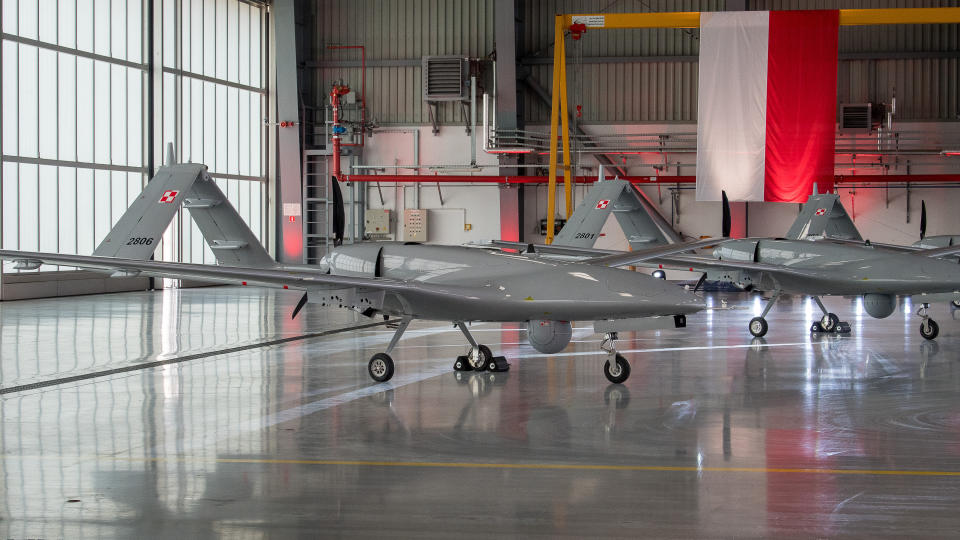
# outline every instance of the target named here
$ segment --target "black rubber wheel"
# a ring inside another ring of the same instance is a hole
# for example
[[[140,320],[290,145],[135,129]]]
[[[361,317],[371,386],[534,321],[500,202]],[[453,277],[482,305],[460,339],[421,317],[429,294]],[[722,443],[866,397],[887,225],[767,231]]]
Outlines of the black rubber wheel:
[[[822,317],[820,323],[822,329],[826,332],[830,332],[834,331],[839,323],[839,317],[832,313],[828,313]]]
[[[377,382],[384,382],[390,380],[394,373],[394,363],[391,357],[385,353],[376,353],[370,360],[368,364],[368,372],[373,380]]]
[[[630,393],[628,388],[621,384],[610,384],[606,389],[604,393],[604,403],[609,406],[612,401],[617,409],[622,409],[626,408],[630,400]]]
[[[606,377],[611,383],[619,384],[624,382],[629,378],[630,372],[630,366],[626,359],[619,354],[616,354],[615,359],[615,365],[612,366],[609,360],[605,362],[603,370]]]
[[[764,318],[760,317],[755,317],[749,322],[748,328],[751,334],[755,337],[763,337],[767,333],[768,329],[768,323]]]
[[[493,358],[493,354],[490,348],[485,345],[478,345],[478,351],[479,355],[477,361],[477,365],[473,367],[478,371],[482,371],[488,369],[488,365]]]
[[[929,340],[933,340],[938,336],[939,332],[939,327],[937,323],[932,319],[928,319],[925,324],[922,323],[920,327],[920,333],[925,339]],[[928,327],[928,331],[924,329]]]
[[[952,307],[956,308],[960,308],[960,300],[952,300],[951,303]]]

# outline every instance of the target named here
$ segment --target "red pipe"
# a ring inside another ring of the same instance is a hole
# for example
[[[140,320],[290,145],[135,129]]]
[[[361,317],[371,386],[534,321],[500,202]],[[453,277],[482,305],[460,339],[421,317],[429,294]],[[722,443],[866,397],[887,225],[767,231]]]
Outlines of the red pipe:
[[[361,124],[360,133],[361,139],[359,144],[355,143],[342,143],[341,146],[358,146],[363,147],[365,142],[366,113],[365,92],[366,85],[365,82],[365,45],[346,45],[342,46],[332,45],[327,49],[361,49],[361,75],[362,79],[361,88]]]
[[[912,174],[908,175],[836,175],[834,183],[873,183],[877,184],[892,183],[912,183],[916,182],[933,183],[939,183],[960,182],[960,174]]]
[[[368,182],[392,182],[463,183],[467,182],[482,183],[525,184],[536,184],[547,183],[547,176],[537,176],[455,175],[345,175],[343,181]],[[695,176],[628,176],[620,178],[636,184],[662,184],[695,183]],[[578,176],[574,178],[575,183],[584,184],[596,182],[596,176]],[[558,183],[563,183],[563,177],[559,176]]]
[[[547,176],[459,175],[345,175],[343,181],[368,182],[392,182],[465,183],[530,184],[547,184]],[[874,183],[878,184],[889,183],[909,183],[918,182],[939,183],[960,182],[960,174],[922,174],[918,175],[859,175],[853,176],[835,175],[835,183]],[[696,176],[628,176],[619,178],[638,185],[648,184],[652,185],[663,184],[690,184],[696,181]],[[596,182],[596,176],[576,176],[573,180],[580,185]],[[557,179],[557,183],[562,183],[562,176]]]
[[[333,118],[332,139],[333,176],[339,181],[341,177],[341,164],[340,160],[341,146],[341,140],[339,132],[340,127],[339,122],[339,97],[349,92],[349,87],[334,85],[331,91],[330,95]]]

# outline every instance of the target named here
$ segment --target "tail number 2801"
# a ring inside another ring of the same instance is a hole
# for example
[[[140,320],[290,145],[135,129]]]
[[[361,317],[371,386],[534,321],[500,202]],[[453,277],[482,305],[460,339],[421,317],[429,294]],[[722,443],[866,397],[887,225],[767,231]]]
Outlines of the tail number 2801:
[[[135,237],[129,239],[126,245],[152,245],[154,242],[154,238],[148,237]]]

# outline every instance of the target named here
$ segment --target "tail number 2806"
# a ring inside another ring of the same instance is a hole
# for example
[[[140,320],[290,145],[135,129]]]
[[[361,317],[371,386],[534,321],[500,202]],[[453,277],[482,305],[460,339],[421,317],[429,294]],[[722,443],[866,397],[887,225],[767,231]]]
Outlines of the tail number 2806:
[[[154,242],[154,238],[148,237],[135,237],[129,239],[126,245],[152,245]]]

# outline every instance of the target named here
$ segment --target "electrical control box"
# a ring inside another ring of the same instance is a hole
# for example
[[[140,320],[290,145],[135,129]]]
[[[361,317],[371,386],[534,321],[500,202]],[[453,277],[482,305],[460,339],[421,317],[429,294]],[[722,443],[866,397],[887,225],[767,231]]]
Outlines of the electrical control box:
[[[404,209],[404,221],[403,240],[411,242],[427,242],[427,210],[421,209]]]
[[[364,212],[364,231],[365,235],[384,235],[390,233],[390,211],[387,209],[366,209]]]

